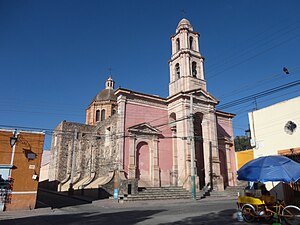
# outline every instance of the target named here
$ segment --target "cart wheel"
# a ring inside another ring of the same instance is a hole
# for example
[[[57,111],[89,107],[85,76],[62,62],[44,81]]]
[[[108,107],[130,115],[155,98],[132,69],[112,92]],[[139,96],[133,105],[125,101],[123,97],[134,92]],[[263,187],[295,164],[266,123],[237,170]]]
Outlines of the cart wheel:
[[[253,222],[255,218],[255,213],[253,209],[253,208],[248,205],[244,205],[242,208],[242,215],[245,221],[248,222]]]
[[[286,223],[286,224],[291,225],[299,225],[300,223],[300,210],[297,206],[289,205],[290,206],[286,206],[282,211],[282,215]]]
[[[266,223],[267,222],[268,222],[272,220],[273,218],[273,214],[271,212],[267,211],[266,211],[264,216],[263,217]]]

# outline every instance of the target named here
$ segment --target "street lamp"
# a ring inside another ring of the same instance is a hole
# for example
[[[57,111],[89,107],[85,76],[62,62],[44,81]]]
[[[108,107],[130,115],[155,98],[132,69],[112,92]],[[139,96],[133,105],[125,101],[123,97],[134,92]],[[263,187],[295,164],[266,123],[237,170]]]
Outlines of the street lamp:
[[[16,147],[16,143],[18,139],[17,136],[17,130],[15,129],[13,133],[13,137],[10,137],[10,145],[12,149],[11,161],[10,165],[13,167],[14,158]],[[9,176],[11,176],[11,174],[12,170],[10,168],[9,172]]]
[[[16,129],[13,134],[13,137],[10,137],[10,146],[12,147],[16,144],[17,140],[17,137],[16,132],[17,134]]]

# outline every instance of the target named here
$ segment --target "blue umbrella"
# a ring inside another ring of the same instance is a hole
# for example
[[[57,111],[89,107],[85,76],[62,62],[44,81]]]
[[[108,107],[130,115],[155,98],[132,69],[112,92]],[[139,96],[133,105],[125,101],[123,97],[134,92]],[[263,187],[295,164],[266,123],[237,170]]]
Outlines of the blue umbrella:
[[[284,156],[264,156],[250,161],[240,168],[237,172],[239,180],[252,181],[257,182],[278,181],[287,182],[285,183],[296,182],[300,177],[300,164]]]

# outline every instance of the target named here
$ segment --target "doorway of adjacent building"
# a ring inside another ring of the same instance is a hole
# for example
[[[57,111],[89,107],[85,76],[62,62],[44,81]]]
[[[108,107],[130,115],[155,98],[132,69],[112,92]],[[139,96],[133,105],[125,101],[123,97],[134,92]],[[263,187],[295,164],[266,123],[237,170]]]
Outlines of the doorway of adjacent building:
[[[138,186],[141,187],[145,187],[150,186],[151,182],[150,181],[150,153],[148,143],[144,142],[140,142],[137,146],[136,157],[136,177],[138,180]]]

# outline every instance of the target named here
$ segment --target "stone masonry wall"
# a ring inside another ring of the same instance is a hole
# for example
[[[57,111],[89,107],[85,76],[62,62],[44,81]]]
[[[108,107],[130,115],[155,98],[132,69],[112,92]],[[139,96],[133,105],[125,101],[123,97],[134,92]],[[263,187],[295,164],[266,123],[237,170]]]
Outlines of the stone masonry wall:
[[[74,170],[75,174],[80,173],[80,179],[91,175],[91,173],[96,173],[95,179],[100,176],[104,176],[108,174],[108,172],[118,168],[118,157],[116,147],[117,136],[116,135],[116,128],[117,116],[115,115],[103,121],[98,123],[95,126],[62,121],[55,129],[52,140],[51,153],[51,159],[49,171],[49,181],[56,181],[61,182],[70,176],[72,168],[72,159],[75,154],[75,166]],[[77,135],[75,138],[75,129],[77,129]]]

